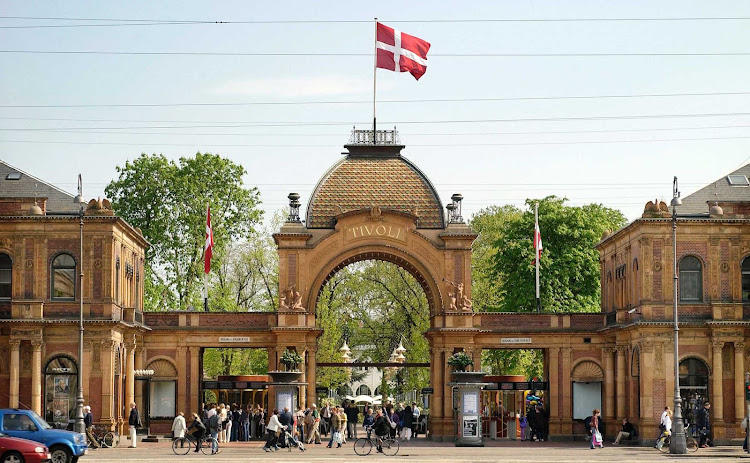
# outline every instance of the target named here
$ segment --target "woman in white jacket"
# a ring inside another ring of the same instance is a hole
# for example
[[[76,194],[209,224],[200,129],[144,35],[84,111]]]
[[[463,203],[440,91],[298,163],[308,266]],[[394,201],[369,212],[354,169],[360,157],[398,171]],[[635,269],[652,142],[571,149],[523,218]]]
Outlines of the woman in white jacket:
[[[278,419],[278,410],[274,409],[269,421],[268,425],[266,426],[267,434],[267,438],[266,443],[263,447],[264,451],[268,452],[272,449],[274,450],[278,450],[278,444],[277,431],[281,430],[282,426]]]
[[[172,428],[173,438],[184,438],[187,427],[186,428],[186,423],[183,412],[179,412],[179,413],[175,418],[173,422]]]

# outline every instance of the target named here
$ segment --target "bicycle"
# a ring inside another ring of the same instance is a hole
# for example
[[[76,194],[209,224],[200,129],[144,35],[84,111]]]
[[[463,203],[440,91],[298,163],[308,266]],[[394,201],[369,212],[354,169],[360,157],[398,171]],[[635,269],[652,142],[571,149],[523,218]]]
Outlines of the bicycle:
[[[90,432],[96,442],[100,447],[105,448],[110,448],[115,446],[116,441],[116,437],[115,433],[111,431],[107,431],[106,428],[101,429],[93,426]],[[88,446],[93,448],[91,441]]]
[[[191,434],[187,434],[183,437],[179,438],[174,438],[172,441],[172,449],[175,454],[180,455],[185,455],[191,451],[196,445],[196,438]],[[199,448],[204,455],[213,455],[219,453],[219,444],[216,438],[209,435],[203,437],[200,439]]]
[[[400,446],[398,440],[390,437],[381,438],[376,436],[373,440],[371,427],[366,427],[367,437],[355,440],[354,445],[354,450],[357,455],[362,456],[370,455],[374,444],[385,456],[394,456],[398,453]]]
[[[669,431],[665,431],[662,435],[657,441],[656,447],[663,453],[669,453],[670,449],[671,439],[671,434]],[[685,429],[686,448],[689,452],[693,452],[697,451],[698,447],[698,443],[689,430],[691,425],[688,425]],[[661,445],[659,445],[659,441],[661,441]]]

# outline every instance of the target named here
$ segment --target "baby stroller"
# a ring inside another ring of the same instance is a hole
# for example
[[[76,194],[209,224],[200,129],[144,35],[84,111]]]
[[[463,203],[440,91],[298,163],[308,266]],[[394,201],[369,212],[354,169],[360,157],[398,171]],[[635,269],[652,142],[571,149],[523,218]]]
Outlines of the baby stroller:
[[[287,447],[290,452],[291,452],[293,446],[299,448],[299,450],[303,452],[306,450],[303,443],[295,438],[289,431],[285,426],[283,429],[283,434],[281,437],[283,443],[281,447]]]

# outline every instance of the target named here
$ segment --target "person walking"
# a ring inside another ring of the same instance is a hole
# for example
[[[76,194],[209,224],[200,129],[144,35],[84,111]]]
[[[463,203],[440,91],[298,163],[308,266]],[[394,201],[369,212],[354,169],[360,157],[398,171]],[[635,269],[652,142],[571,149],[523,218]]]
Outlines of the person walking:
[[[308,434],[306,428],[307,424],[306,419],[307,414],[307,410],[301,406],[295,415],[296,432],[301,442],[305,442],[305,438]]]
[[[412,435],[413,421],[413,412],[411,406],[407,405],[404,410],[403,417],[402,429],[402,433],[401,438],[406,441],[410,441]]]
[[[591,449],[595,449],[596,447],[603,448],[603,439],[599,429],[600,419],[600,409],[594,409],[592,414],[591,425],[591,430],[592,434],[591,439]]]
[[[412,417],[413,415],[412,424],[412,437],[416,439],[418,435],[419,427],[419,423],[421,414],[421,410],[417,406],[416,402],[412,402],[411,409],[412,407]]]
[[[329,404],[326,404],[321,412],[322,424],[322,428],[321,432],[323,436],[327,436],[331,427],[331,408]]]
[[[543,405],[536,405],[537,415],[538,441],[544,441],[548,439],[547,435],[548,433],[548,424],[549,418],[548,414]],[[602,426],[602,434],[604,430]]]
[[[321,417],[316,404],[312,404],[311,409],[309,415],[311,419],[311,428],[308,434],[308,439],[307,443],[310,444],[314,443],[317,444],[321,444],[320,427]]]
[[[93,433],[93,415],[91,412],[91,407],[87,405],[83,408],[84,416],[84,422],[86,435],[90,446],[96,449],[100,448],[101,446],[98,440]]]
[[[230,440],[235,442],[239,440],[240,420],[242,405],[238,405],[235,403],[232,404],[231,421],[231,431]]]
[[[697,427],[699,431],[700,437],[699,441],[699,445],[702,449],[708,447],[711,441],[710,436],[711,427],[710,429],[710,416],[709,412],[710,408],[710,402],[705,402],[702,409],[698,412]]]
[[[140,414],[135,403],[130,403],[130,412],[128,421],[129,427],[129,431],[131,440],[131,444],[128,448],[136,448],[137,444],[137,436],[136,432],[137,428],[142,426],[141,423]]]
[[[250,418],[252,411],[251,407],[249,404],[241,410],[240,415],[240,441],[250,441]]]
[[[193,437],[195,437],[196,445],[194,452],[198,453],[200,448],[200,444],[206,433],[206,427],[197,413],[192,413],[193,419],[191,425],[187,429],[188,431],[195,429],[192,433]],[[183,438],[184,436],[184,430],[183,432]],[[174,423],[173,428],[174,430]],[[182,413],[179,414],[182,415]]]
[[[342,438],[340,430],[340,423],[341,425],[339,410],[338,412],[338,407],[334,407],[331,411],[331,437],[327,447],[331,448],[333,443],[336,442],[338,448],[340,448],[342,443]]]
[[[172,435],[173,439],[184,438],[187,427],[183,412],[179,412],[173,421],[172,428]]]
[[[278,443],[277,433],[282,431],[282,425],[279,420],[278,415],[278,410],[274,409],[268,424],[266,427],[267,433],[266,443],[263,447],[264,452],[268,452],[271,450],[278,450],[277,441]]]
[[[348,405],[350,406],[346,409],[347,427],[347,432],[348,438],[353,439],[357,439],[357,427],[358,421],[359,409],[353,401]]]
[[[348,429],[347,428],[348,419],[344,407],[338,408],[339,425],[338,429],[340,433],[342,445],[347,443],[345,431]]]
[[[655,447],[660,450],[664,443],[667,436],[671,435],[672,421],[672,410],[666,410],[666,414],[662,414],[663,420],[660,427],[662,431],[657,441]]]
[[[211,407],[214,409],[214,413],[210,416],[208,424],[208,431],[213,438],[219,441],[219,437],[221,428],[221,418],[220,414],[216,411],[214,407]]]

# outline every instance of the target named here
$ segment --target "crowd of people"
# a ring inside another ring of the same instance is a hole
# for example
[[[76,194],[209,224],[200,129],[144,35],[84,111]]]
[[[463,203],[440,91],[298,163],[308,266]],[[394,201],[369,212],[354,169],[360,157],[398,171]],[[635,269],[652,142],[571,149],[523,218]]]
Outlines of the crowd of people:
[[[542,404],[537,404],[529,407],[525,414],[519,418],[519,425],[521,433],[521,440],[536,441],[544,441],[548,439],[549,419],[549,414]]]

